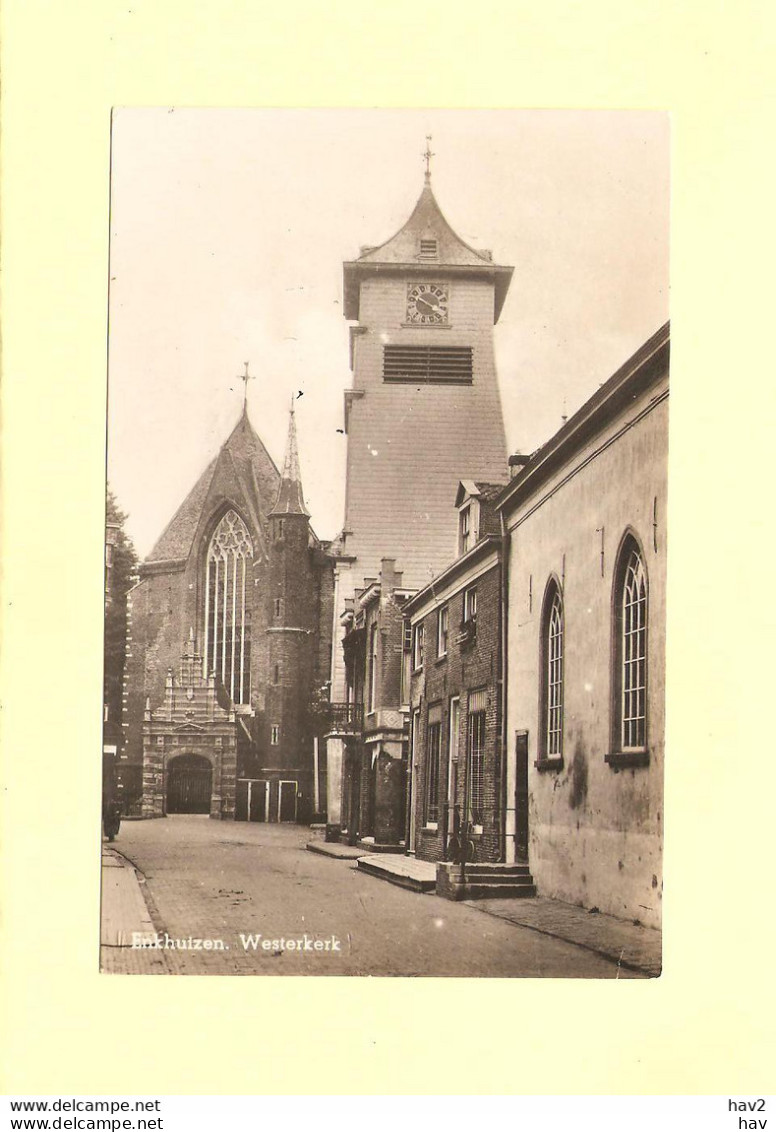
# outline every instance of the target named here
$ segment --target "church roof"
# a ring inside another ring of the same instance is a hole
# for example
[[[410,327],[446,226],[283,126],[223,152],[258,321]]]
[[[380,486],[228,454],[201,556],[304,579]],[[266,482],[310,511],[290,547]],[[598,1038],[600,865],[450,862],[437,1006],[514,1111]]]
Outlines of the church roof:
[[[280,476],[276,466],[252,426],[245,407],[240,419],[218,454],[208,465],[171,520],[145,560],[149,563],[186,560],[189,555],[203,517],[203,510],[219,476],[219,468],[225,468],[236,478],[243,494],[263,519],[267,516],[269,503],[277,494]]]
[[[304,501],[298,455],[294,408],[292,401],[289,423],[289,431],[284,465],[276,500],[270,515],[300,514],[309,517]]]
[[[434,195],[429,179],[427,180],[411,215],[402,228],[392,237],[380,246],[363,251],[358,262],[365,263],[392,263],[403,264],[417,262],[421,239],[435,240],[437,244],[437,262],[447,265],[478,266],[492,263],[491,252],[478,252],[462,240],[454,231],[443,214]]]
[[[568,467],[568,461],[606,427],[621,412],[654,383],[668,379],[670,355],[670,322],[666,322],[573,414],[549,440],[532,454],[530,459],[504,488],[496,502],[496,508],[506,516],[521,500],[525,499],[561,467]],[[667,386],[665,391],[656,391],[652,402],[667,394]]]
[[[401,268],[416,273],[426,273],[433,268],[456,272],[484,274],[494,279],[496,292],[495,319],[499,316],[513,271],[511,267],[494,264],[490,251],[477,251],[458,236],[441,211],[427,175],[423,189],[410,217],[395,235],[377,247],[363,249],[357,260],[344,263],[345,287],[345,318],[358,319],[359,287],[362,277],[381,269]]]

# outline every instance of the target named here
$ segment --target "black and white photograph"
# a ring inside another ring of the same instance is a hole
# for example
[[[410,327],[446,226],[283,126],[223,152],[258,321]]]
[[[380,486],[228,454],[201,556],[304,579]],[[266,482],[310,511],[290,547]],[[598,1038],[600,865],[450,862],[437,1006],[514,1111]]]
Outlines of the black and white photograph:
[[[670,116],[662,110],[274,110],[116,106],[111,123],[105,588],[100,969],[103,974],[644,979],[661,975],[668,481]]]

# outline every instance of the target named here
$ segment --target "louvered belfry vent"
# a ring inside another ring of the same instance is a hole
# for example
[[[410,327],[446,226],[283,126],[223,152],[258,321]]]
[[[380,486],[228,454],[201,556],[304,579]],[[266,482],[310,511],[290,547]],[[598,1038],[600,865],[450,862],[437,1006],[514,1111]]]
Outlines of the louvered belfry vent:
[[[383,378],[386,383],[406,383],[473,384],[472,347],[425,346],[384,346]]]

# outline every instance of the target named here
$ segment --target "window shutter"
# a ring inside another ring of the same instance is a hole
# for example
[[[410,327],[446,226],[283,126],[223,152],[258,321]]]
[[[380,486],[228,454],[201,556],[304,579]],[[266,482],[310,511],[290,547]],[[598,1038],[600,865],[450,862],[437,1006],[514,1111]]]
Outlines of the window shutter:
[[[407,383],[472,384],[473,376],[472,347],[450,346],[392,346],[384,346],[383,365],[383,378],[386,383]]]

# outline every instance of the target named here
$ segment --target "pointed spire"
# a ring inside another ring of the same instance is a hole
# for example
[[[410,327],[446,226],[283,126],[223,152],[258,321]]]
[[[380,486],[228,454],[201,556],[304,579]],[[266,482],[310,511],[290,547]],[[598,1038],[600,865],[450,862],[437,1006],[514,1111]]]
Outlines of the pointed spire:
[[[285,459],[278,495],[274,506],[270,515],[300,514],[305,516],[309,516],[304,501],[298,455],[294,408],[294,399],[292,394],[290,410],[289,428]]]

